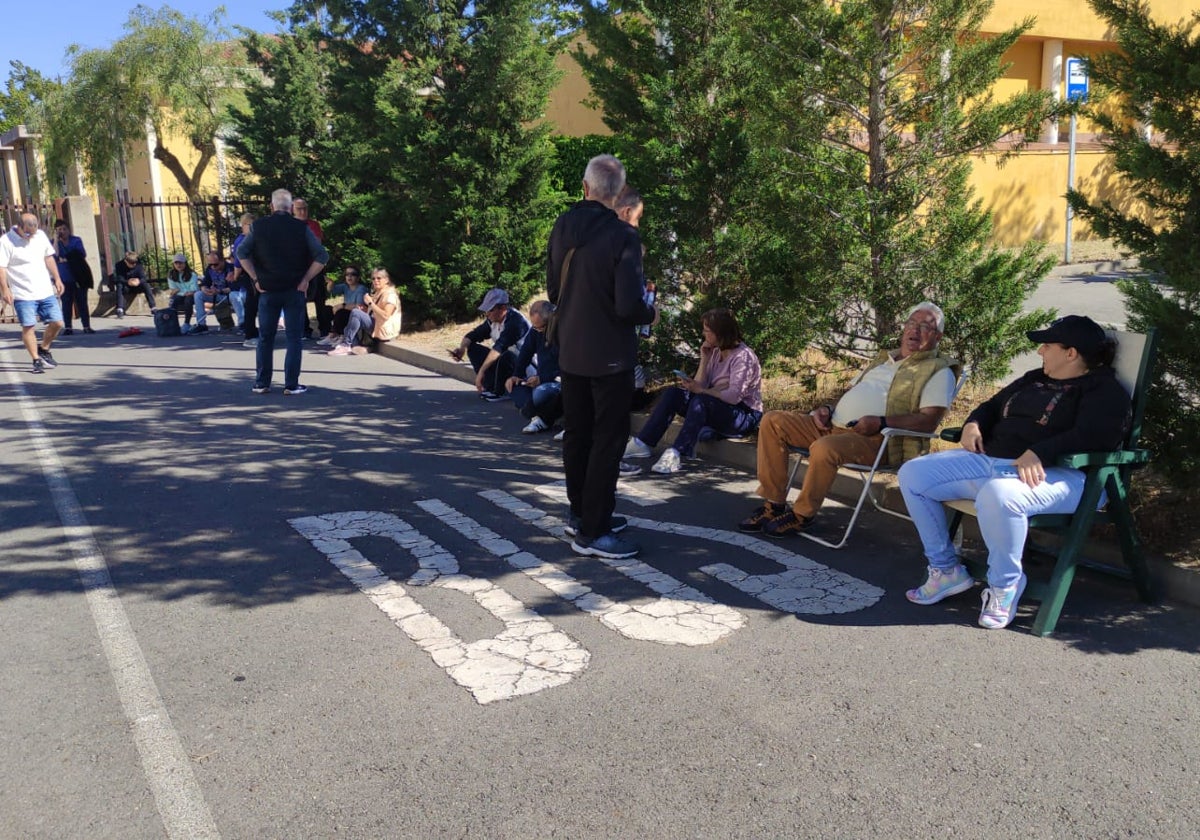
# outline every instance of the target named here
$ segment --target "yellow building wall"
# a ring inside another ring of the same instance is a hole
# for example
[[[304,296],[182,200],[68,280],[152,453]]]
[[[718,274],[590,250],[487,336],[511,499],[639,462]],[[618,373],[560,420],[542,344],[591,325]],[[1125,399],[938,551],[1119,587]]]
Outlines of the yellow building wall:
[[[1114,36],[1107,24],[1096,15],[1084,0],[997,0],[981,27],[984,32],[1002,32],[1027,18],[1035,18],[1034,27],[1026,34],[1037,37],[1060,39],[1069,35],[1074,40],[1098,42],[1113,42]],[[1154,18],[1160,21],[1173,23],[1189,16],[1198,7],[1194,0],[1149,0],[1148,4]]]
[[[587,106],[586,101],[591,95],[591,89],[584,77],[582,70],[572,55],[565,52],[556,57],[556,67],[562,74],[559,83],[551,92],[547,106],[546,117],[557,133],[569,137],[577,137],[592,134],[607,135],[612,133],[603,122],[600,110]]]
[[[994,224],[993,240],[997,245],[1016,246],[1030,241],[1063,242],[1065,238],[1066,201],[1068,166],[1068,150],[1025,152],[1011,158],[1003,165],[999,165],[996,155],[980,156],[975,160],[970,183],[993,216]],[[1125,209],[1134,209],[1127,193],[1117,179],[1110,156],[1100,150],[1077,151],[1075,187],[1093,200],[1108,200]],[[1094,235],[1084,220],[1077,216],[1072,225],[1073,241],[1093,239]]]

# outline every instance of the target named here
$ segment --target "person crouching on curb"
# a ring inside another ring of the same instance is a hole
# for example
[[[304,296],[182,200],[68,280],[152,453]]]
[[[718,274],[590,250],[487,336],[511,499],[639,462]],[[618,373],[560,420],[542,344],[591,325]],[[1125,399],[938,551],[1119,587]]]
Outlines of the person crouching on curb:
[[[526,434],[535,434],[550,429],[562,413],[561,386],[558,380],[558,352],[556,347],[547,345],[545,331],[553,306],[546,300],[537,300],[529,307],[531,328],[523,341],[515,363],[516,374],[506,380],[505,387],[519,412],[530,421],[521,431]]]
[[[460,362],[466,356],[476,372],[475,385],[481,397],[489,401],[507,399],[503,383],[516,372],[515,361],[521,343],[529,329],[529,323],[517,309],[511,307],[508,292],[499,288],[493,288],[487,293],[478,309],[485,314],[485,321],[464,336],[459,346],[449,351],[450,355]],[[490,348],[482,342],[489,339],[492,343]]]

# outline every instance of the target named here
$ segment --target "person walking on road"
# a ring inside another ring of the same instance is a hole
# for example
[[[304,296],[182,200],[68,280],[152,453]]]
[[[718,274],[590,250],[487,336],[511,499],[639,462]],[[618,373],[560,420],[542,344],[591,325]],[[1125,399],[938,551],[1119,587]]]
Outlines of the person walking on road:
[[[328,253],[305,223],[292,215],[293,196],[284,188],[272,193],[272,214],[254,222],[238,250],[238,257],[244,270],[252,280],[259,295],[259,338],[256,356],[256,376],[252,391],[261,394],[269,392],[273,375],[274,340],[278,329],[279,316],[283,314],[287,347],[284,366],[285,395],[304,394],[308,389],[299,383],[302,349],[302,335],[306,309],[306,294],[309,283],[322,271],[329,259]]]
[[[22,341],[32,360],[32,373],[41,374],[47,368],[58,367],[48,348],[64,326],[60,298],[64,290],[57,266],[55,249],[46,235],[39,228],[37,217],[29,213],[23,213],[18,224],[0,238],[0,299],[13,306],[22,329]],[[36,325],[39,316],[45,325],[42,341],[37,342]]]
[[[570,508],[565,531],[574,538],[571,549],[580,554],[616,558],[635,557],[641,547],[617,534],[626,524],[624,517],[613,517],[619,465],[629,434],[638,338],[634,327],[655,322],[658,310],[645,302],[641,241],[636,229],[620,219],[611,207],[625,184],[625,167],[612,155],[599,155],[588,162],[583,179],[583,199],[556,220],[548,245],[547,285],[550,301],[558,307],[554,338],[559,350],[565,431],[563,457]]]

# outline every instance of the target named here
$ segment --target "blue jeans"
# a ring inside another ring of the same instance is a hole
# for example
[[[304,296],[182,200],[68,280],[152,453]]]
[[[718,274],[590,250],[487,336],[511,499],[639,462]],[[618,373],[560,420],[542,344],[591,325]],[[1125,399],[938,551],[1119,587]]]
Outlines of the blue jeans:
[[[709,426],[719,435],[733,437],[745,435],[756,430],[763,413],[747,407],[743,404],[731,405],[711,395],[694,394],[680,387],[670,387],[662,393],[651,415],[636,437],[653,448],[660,441],[676,415],[684,416],[683,424],[676,437],[673,447],[684,457],[693,457],[701,429]]]
[[[14,309],[21,327],[35,327],[39,316],[45,324],[64,321],[60,300],[56,294],[50,297],[38,300],[14,300]]]
[[[90,328],[90,313],[88,305],[88,289],[77,284],[63,282],[64,291],[61,300],[61,306],[66,329],[72,328],[72,314],[77,315],[85,330]]]
[[[232,289],[229,294],[229,299],[235,315],[238,328],[245,330],[245,310],[246,294],[245,290],[239,289]]]
[[[1028,516],[1039,513],[1064,514],[1075,511],[1082,496],[1086,476],[1078,470],[1048,465],[1045,480],[1032,489],[1017,478],[1012,459],[994,458],[960,449],[934,453],[916,458],[904,464],[899,471],[899,484],[909,513],[915,524],[930,566],[946,571],[958,564],[959,560],[949,537],[946,511],[941,502],[957,499],[969,499],[975,502],[980,530],[988,550],[988,584],[994,587],[1008,587],[1016,584],[1022,573],[1022,552],[1028,530]]]
[[[260,294],[258,302],[259,340],[257,351],[256,387],[269,387],[272,381],[273,373],[274,342],[278,329],[278,322],[281,312],[284,318],[286,341],[284,375],[285,389],[292,389],[298,386],[301,367],[303,330],[306,307],[305,294],[295,289],[284,291],[270,291]]]
[[[352,346],[359,342],[359,337],[365,329],[365,334],[369,336],[374,328],[374,322],[370,315],[358,309],[349,310],[349,315],[340,344]]]
[[[552,425],[562,415],[561,386],[560,382],[546,382],[532,388],[526,385],[517,384],[513,387],[511,398],[516,408],[529,420],[538,415],[548,425]]]
[[[216,292],[210,292],[198,291],[194,297],[195,317],[197,326],[206,325],[206,320],[208,313],[207,305],[211,305],[215,314],[216,306],[228,298],[226,293]]]

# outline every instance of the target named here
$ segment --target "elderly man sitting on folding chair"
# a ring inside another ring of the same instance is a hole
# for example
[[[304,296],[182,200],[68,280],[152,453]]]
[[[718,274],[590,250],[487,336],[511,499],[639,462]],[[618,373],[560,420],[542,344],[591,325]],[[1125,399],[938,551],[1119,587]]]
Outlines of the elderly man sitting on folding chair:
[[[938,306],[926,300],[911,309],[902,330],[899,348],[881,351],[834,406],[824,404],[809,412],[771,411],[762,417],[758,432],[757,451],[758,493],[766,502],[738,525],[743,532],[761,531],[773,537],[796,536],[812,523],[842,464],[873,463],[883,442],[882,431],[888,427],[926,433],[935,431],[952,400],[960,367],[957,361],[939,355],[936,349],[944,330],[944,314]],[[789,459],[793,446],[809,449],[809,463],[799,495],[790,511],[785,501],[789,490]],[[928,450],[928,439],[896,437],[888,441],[888,462],[896,465]]]

